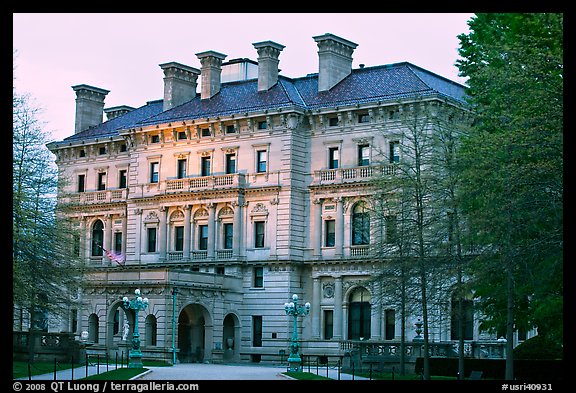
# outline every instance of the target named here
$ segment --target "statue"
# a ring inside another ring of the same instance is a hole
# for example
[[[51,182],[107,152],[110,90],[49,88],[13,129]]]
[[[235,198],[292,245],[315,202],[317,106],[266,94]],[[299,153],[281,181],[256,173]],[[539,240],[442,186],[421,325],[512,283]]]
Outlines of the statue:
[[[123,341],[127,341],[128,336],[129,332],[129,324],[127,320],[124,321],[123,332],[122,339]]]

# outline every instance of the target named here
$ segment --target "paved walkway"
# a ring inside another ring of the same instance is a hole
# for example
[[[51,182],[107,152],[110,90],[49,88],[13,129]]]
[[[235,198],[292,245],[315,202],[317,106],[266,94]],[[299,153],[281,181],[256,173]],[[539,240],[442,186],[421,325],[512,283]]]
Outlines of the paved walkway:
[[[56,380],[77,380],[86,377],[86,370],[88,372],[88,376],[114,370],[115,366],[110,364],[107,371],[106,364],[101,364],[99,367],[95,365],[89,365],[87,370],[85,366],[80,366],[73,369],[57,370],[56,375]],[[44,374],[31,376],[30,380],[54,380],[54,372]],[[18,380],[28,380],[28,376],[23,378],[18,378]]]
[[[264,365],[242,364],[206,364],[194,363],[192,364],[177,364],[171,367],[147,367],[152,371],[137,379],[140,380],[290,380],[291,378],[281,374],[287,370],[286,367]],[[335,368],[328,368],[328,377],[332,379],[338,379],[338,370]],[[352,376],[348,374],[340,373],[340,380],[351,380]],[[326,376],[326,368],[319,368],[318,374],[322,376]],[[316,373],[316,368],[311,367],[309,372]],[[365,378],[355,377],[358,381]],[[309,371],[305,367],[303,371]]]
[[[136,379],[139,380],[290,380],[291,378],[281,374],[287,370],[285,366],[261,365],[247,364],[243,363],[237,364],[213,364],[187,363],[185,364],[177,364],[171,367],[147,367],[150,371]],[[86,376],[86,370],[85,366],[74,368],[73,375],[71,369],[65,370],[58,370],[56,374],[56,380],[77,380]],[[48,373],[46,374],[31,376],[31,380],[54,380],[54,373]],[[328,370],[328,378],[338,380],[338,369],[329,367]],[[97,366],[88,366],[88,375],[98,374]],[[352,376],[348,374],[340,373],[340,380],[351,380]],[[326,368],[319,367],[318,374],[325,377],[327,374]],[[101,373],[106,372],[106,365],[100,365],[99,372]],[[309,371],[316,374],[316,367],[311,367]],[[354,380],[362,380],[367,378],[355,377]],[[115,366],[109,366],[109,371],[114,370]],[[306,366],[303,371],[309,372],[307,367]],[[19,380],[28,380],[28,377],[26,377]]]

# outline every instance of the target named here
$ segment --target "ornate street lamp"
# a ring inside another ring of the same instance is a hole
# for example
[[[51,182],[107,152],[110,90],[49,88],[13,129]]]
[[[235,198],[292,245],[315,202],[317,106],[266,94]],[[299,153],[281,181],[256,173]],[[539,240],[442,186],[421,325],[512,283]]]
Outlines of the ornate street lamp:
[[[134,310],[134,326],[132,344],[129,354],[129,368],[143,368],[142,359],[142,353],[140,349],[140,336],[138,328],[138,313],[141,309],[144,310],[148,307],[148,299],[140,297],[140,289],[135,290],[136,299],[129,300],[127,296],[123,296],[123,302],[122,307],[126,312],[130,309]]]
[[[295,293],[292,297],[292,302],[284,304],[285,311],[286,315],[294,315],[294,320],[293,329],[292,342],[290,346],[290,355],[288,359],[290,371],[296,372],[301,371],[301,359],[299,353],[299,349],[297,327],[297,317],[300,315],[308,315],[310,310],[310,303],[308,302],[303,306],[298,304],[298,297]]]

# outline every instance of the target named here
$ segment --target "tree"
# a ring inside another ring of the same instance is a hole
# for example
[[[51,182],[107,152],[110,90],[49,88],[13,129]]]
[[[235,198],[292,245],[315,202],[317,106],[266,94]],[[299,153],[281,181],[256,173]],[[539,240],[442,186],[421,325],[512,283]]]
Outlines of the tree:
[[[48,133],[43,130],[43,125],[39,118],[40,109],[34,106],[29,95],[17,94],[14,89],[13,96],[13,302],[15,306],[28,311],[30,316],[30,329],[46,329],[46,313],[57,314],[67,309],[71,301],[70,296],[77,293],[79,278],[82,271],[73,234],[76,232],[69,221],[61,217],[61,207],[56,205],[56,193],[59,177],[48,150],[45,145],[48,141]]]
[[[465,112],[461,107],[446,103],[421,101],[400,106],[400,125],[398,134],[390,138],[398,138],[398,144],[391,142],[390,152],[381,152],[387,163],[384,168],[393,168],[384,171],[384,175],[376,181],[373,203],[375,222],[383,234],[382,243],[377,246],[377,253],[381,260],[388,260],[381,275],[376,279],[381,280],[385,294],[396,293],[401,307],[402,329],[401,341],[403,346],[406,317],[406,308],[417,302],[420,308],[423,326],[424,368],[424,378],[429,379],[429,323],[436,314],[428,312],[430,306],[444,302],[446,291],[454,282],[453,275],[454,269],[458,270],[462,261],[458,236],[451,238],[451,234],[459,234],[458,210],[455,199],[457,183],[455,168],[456,143]],[[402,159],[394,159],[394,149],[400,149]]]
[[[507,343],[506,379],[513,379],[513,334],[515,329],[537,327],[538,333],[562,341],[563,271],[562,267],[563,237],[563,135],[563,16],[559,14],[478,14],[469,21],[470,33],[459,35],[461,60],[457,62],[461,76],[468,76],[468,94],[476,115],[476,122],[462,142],[461,158],[463,183],[460,196],[461,206],[469,226],[471,240],[484,248],[474,263],[475,290],[480,297],[481,310],[487,317],[481,327],[496,331],[505,328]]]

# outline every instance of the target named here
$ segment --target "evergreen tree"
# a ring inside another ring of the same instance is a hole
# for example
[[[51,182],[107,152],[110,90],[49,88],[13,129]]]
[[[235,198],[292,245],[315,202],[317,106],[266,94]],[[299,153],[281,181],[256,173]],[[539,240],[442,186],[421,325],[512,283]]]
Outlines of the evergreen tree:
[[[15,307],[28,312],[30,316],[30,326],[23,326],[23,321],[14,320],[14,328],[18,330],[34,329],[47,330],[47,314],[55,315],[67,310],[71,302],[71,297],[77,294],[81,269],[78,252],[74,237],[75,230],[69,221],[61,217],[61,207],[56,204],[56,195],[59,177],[50,153],[45,145],[48,141],[49,134],[43,130],[43,124],[39,119],[40,109],[34,106],[29,95],[17,94],[14,89],[13,98],[13,269],[13,303]]]
[[[480,298],[481,311],[487,318],[480,327],[495,331],[506,331],[507,347],[506,378],[513,379],[513,334],[516,329],[538,327],[538,333],[562,341],[563,271],[562,267],[563,237],[563,115],[563,16],[559,14],[478,14],[469,21],[470,33],[459,35],[461,60],[457,63],[461,76],[468,77],[468,94],[476,116],[475,124],[463,140],[461,155],[462,183],[460,199],[473,240],[483,251],[474,262],[475,291]]]

